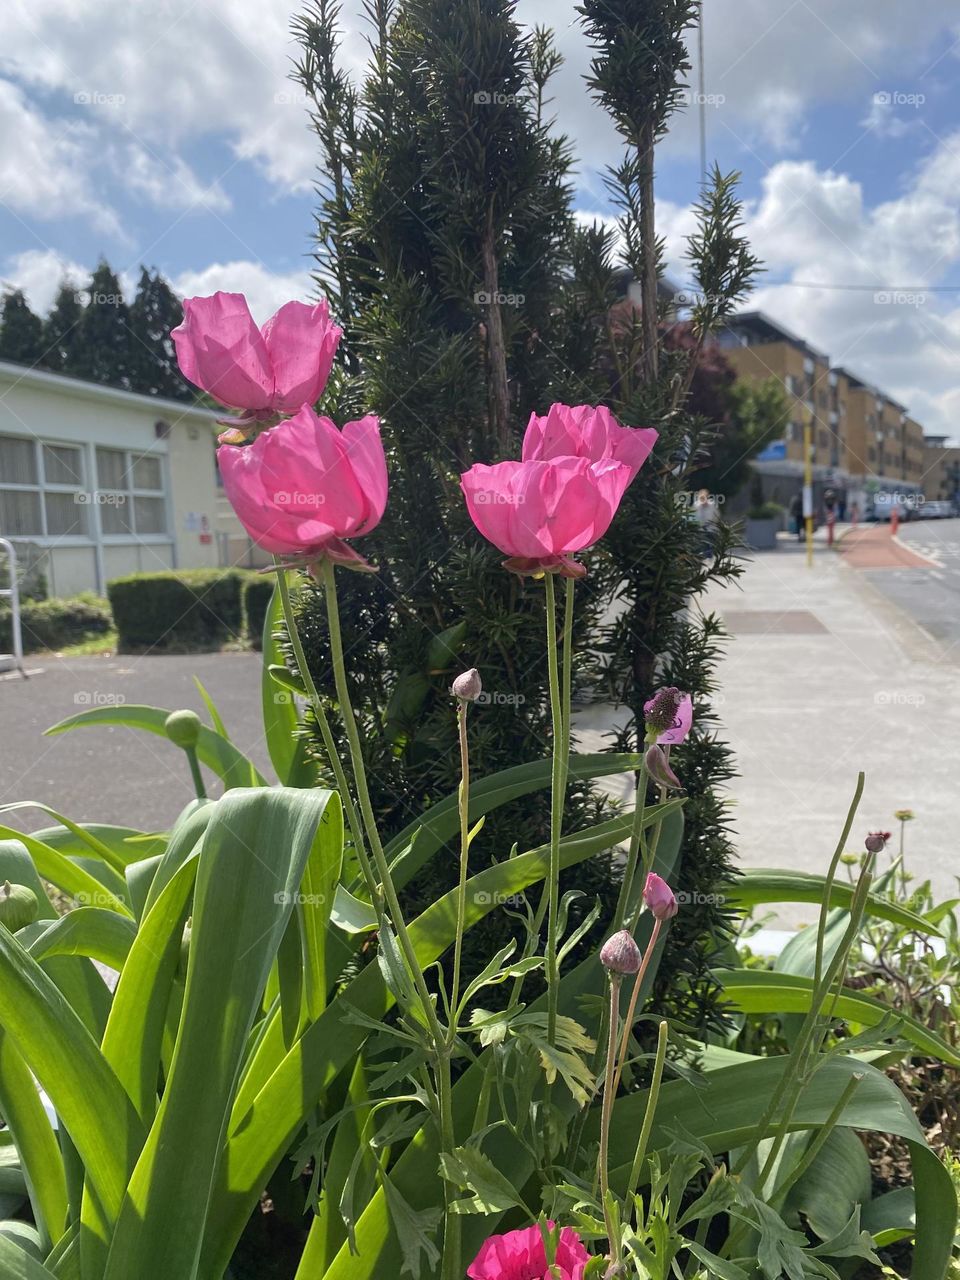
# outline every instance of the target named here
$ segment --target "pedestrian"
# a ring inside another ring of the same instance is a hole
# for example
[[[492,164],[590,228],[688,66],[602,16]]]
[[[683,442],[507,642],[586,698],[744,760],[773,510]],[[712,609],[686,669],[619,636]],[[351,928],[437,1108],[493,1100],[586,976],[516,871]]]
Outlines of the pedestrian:
[[[832,547],[834,540],[834,532],[837,516],[837,501],[835,492],[831,489],[826,489],[823,500],[825,519],[827,530],[827,543],[828,547]]]
[[[858,501],[854,501],[850,507],[850,519],[852,526],[856,527],[858,525],[860,517],[860,509]]]
[[[791,500],[789,506],[789,511],[791,519],[798,541],[802,541],[804,532],[803,501],[802,492],[797,492]]]

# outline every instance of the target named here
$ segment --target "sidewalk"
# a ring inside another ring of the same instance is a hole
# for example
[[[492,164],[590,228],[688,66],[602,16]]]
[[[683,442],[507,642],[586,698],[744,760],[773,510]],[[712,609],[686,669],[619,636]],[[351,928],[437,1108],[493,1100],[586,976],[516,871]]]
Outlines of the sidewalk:
[[[702,607],[722,614],[732,637],[719,671],[720,693],[716,699],[724,735],[734,749],[740,776],[731,786],[734,826],[742,865],[825,871],[839,835],[860,769],[866,772],[866,787],[848,846],[860,851],[867,830],[881,829],[897,833],[894,809],[913,808],[918,819],[907,826],[908,865],[943,897],[955,895],[960,864],[956,854],[960,804],[956,783],[956,762],[960,739],[960,668],[904,615],[880,596],[853,564],[869,567],[893,553],[889,530],[857,529],[846,536],[842,554],[831,551],[818,538],[810,570],[801,544],[782,539],[776,551],[758,555],[750,562],[738,588],[710,590]],[[783,916],[791,922],[814,919],[815,908],[799,906]]]

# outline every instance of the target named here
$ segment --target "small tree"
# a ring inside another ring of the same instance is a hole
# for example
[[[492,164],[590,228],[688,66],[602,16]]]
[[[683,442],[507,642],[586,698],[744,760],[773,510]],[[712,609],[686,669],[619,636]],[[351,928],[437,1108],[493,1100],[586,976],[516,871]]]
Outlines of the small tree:
[[[81,330],[84,308],[77,289],[66,279],[61,285],[53,307],[45,319],[43,327],[43,365],[54,372],[69,374],[76,372],[77,355],[81,339]]]
[[[127,389],[132,387],[133,352],[129,309],[124,299],[119,280],[106,261],[101,260],[92,276],[88,290],[89,298],[83,314],[71,372],[82,378]]]
[[[31,366],[40,362],[43,352],[42,321],[30,308],[22,290],[14,290],[4,295],[0,328],[0,359]]]
[[[130,326],[132,337],[131,388],[139,392],[174,399],[193,399],[193,392],[180,374],[170,333],[182,321],[183,311],[181,302],[159,272],[142,267],[135,298],[130,308]]]

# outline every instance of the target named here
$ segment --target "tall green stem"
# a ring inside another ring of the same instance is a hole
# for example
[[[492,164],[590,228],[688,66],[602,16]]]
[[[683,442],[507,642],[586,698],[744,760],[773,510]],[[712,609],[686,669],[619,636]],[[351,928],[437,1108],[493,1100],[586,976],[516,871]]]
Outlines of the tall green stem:
[[[340,711],[348,741],[360,809],[389,916],[411,975],[434,1049],[442,1152],[452,1152],[455,1144],[452,1107],[451,1046],[441,1025],[414,947],[405,923],[380,836],[370,795],[359,733],[351,702],[347,678],[334,567],[327,558],[320,563],[320,574],[325,593],[332,662]],[[452,1183],[444,1178],[445,1220],[441,1280],[457,1280],[460,1273],[461,1218],[451,1209],[456,1193]]]
[[[640,1135],[638,1141],[627,1185],[627,1207],[629,1213],[629,1202],[637,1188],[655,1116],[664,1068],[668,1034],[668,1023],[661,1020],[658,1030],[658,1040],[653,1073]]]
[[[457,711],[461,765],[461,780],[458,797],[460,824],[460,869],[457,899],[457,921],[450,1006],[452,1011],[450,1033],[451,1041],[456,1033],[456,1018],[459,1002],[463,936],[465,928],[466,904],[466,890],[469,860],[469,797],[470,777],[467,729],[467,717],[469,702],[459,698]]]
[[[648,776],[645,755],[641,760],[637,783],[630,842],[611,930],[611,934],[624,927],[624,921],[630,900],[642,843],[642,834],[644,825]]]
[[[573,608],[573,579],[567,579],[563,642],[564,664],[564,681],[561,689],[557,642],[556,599],[553,575],[548,573],[545,577],[546,634],[553,743],[549,867],[546,897],[547,905],[547,937],[545,970],[547,983],[548,1039],[550,1044],[555,1044],[559,992],[558,937],[560,847],[568,767],[570,728],[570,687],[572,667],[571,640]]]
[[[627,1013],[623,1028],[614,1088],[618,1087],[627,1058],[630,1037],[637,1004],[644,978],[659,937],[662,921],[655,917],[653,928],[638,971],[635,978]]]
[[[199,764],[198,758],[195,746],[185,747],[185,753],[187,757],[197,798],[200,800],[206,799],[206,790]]]
[[[619,1250],[619,1241],[615,1240],[615,1232],[609,1202],[609,1134],[613,1103],[616,1088],[615,1081],[619,1004],[621,977],[619,973],[610,973],[609,1028],[603,1097],[602,1101],[600,1138],[598,1158],[598,1175],[600,1195],[609,1247],[609,1256],[613,1259],[615,1250]]]
[[[327,756],[334,775],[345,813],[352,843],[374,908],[380,922],[382,915],[381,895],[369,861],[351,790],[323,704],[308,665],[292,606],[285,570],[279,566],[279,560],[275,557],[277,568],[277,582],[283,617],[299,675],[305,689],[320,730]]]

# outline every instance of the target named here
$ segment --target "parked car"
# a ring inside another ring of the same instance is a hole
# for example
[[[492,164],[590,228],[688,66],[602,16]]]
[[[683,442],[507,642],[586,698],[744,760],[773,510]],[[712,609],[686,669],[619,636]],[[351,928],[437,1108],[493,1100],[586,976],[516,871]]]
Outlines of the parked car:
[[[953,517],[956,513],[953,504],[949,501],[939,500],[925,501],[918,513],[920,519],[932,519]]]

